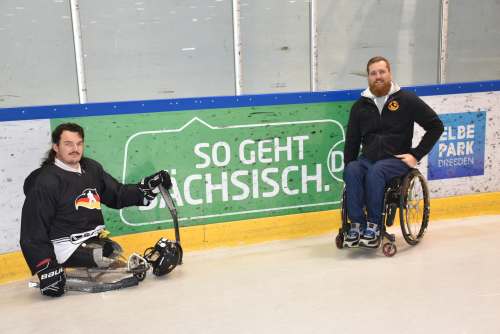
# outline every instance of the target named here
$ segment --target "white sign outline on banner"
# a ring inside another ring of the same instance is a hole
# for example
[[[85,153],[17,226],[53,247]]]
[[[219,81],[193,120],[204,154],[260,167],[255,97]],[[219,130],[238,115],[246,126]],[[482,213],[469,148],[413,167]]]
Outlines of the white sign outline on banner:
[[[338,125],[342,132],[342,140],[333,146],[336,146],[345,140],[345,133],[341,124],[337,121],[329,119],[323,120],[289,122],[275,123],[268,123],[245,125],[214,127],[205,122],[197,117],[196,116],[179,129],[167,130],[145,131],[136,133],[129,138],[125,146],[124,161],[124,165],[122,183],[125,184],[126,163],[127,161],[128,146],[130,142],[134,137],[145,134],[151,134],[175,132],[180,132],[195,121],[198,121],[211,129],[227,129],[270,126],[275,126],[314,123],[332,122]],[[226,216],[262,212],[299,208],[335,204],[341,203],[339,200],[334,202],[330,202],[284,207],[254,210],[229,213],[193,217],[179,218],[178,221],[188,220]],[[126,224],[132,226],[150,225],[168,222],[172,222],[173,219],[142,223],[134,224],[126,221],[123,215],[123,209],[120,209],[120,216],[122,221]],[[342,183],[344,181],[333,175],[329,168],[331,176]]]

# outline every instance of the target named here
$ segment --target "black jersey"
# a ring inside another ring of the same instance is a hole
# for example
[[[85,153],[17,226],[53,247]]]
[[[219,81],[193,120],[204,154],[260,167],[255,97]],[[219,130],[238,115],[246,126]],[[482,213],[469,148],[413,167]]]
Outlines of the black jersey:
[[[98,233],[104,226],[104,221],[101,209],[101,203],[111,208],[120,209],[124,207],[136,205],[144,205],[144,195],[139,189],[137,185],[123,185],[104,171],[102,166],[97,161],[85,158],[85,165],[81,164],[81,174],[65,170],[53,164],[45,165],[34,171],[26,178],[24,185],[24,192],[26,196],[22,211],[20,244],[24,256],[33,274],[37,265],[47,259],[57,260],[61,264],[70,256],[80,243]]]

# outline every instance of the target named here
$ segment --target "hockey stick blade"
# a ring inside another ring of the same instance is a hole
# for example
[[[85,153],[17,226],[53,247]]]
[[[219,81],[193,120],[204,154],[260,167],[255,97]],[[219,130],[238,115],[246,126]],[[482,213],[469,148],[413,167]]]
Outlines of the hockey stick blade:
[[[174,222],[174,226],[176,241],[179,245],[179,248],[181,245],[179,227],[176,209],[170,194],[168,190],[166,189],[161,185],[159,187],[163,198],[166,204],[169,209],[172,216]],[[183,255],[182,248],[180,248],[180,254],[179,265],[183,264],[183,260],[182,259]]]

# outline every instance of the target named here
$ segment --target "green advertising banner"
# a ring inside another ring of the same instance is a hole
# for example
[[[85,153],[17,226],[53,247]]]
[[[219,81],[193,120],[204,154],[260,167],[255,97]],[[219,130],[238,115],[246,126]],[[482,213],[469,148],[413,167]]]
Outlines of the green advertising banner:
[[[181,227],[319,211],[338,209],[342,187],[343,159],[343,148],[349,111],[353,101],[323,103],[183,111],[57,119],[51,119],[52,129],[64,122],[76,122],[85,128],[85,148],[84,155],[101,163],[107,172],[123,183],[137,183],[144,177],[163,169],[172,175],[173,187],[170,191],[177,207]],[[107,229],[118,235],[173,228],[172,218],[163,200],[160,196],[147,207],[133,207],[120,210],[103,209]]]

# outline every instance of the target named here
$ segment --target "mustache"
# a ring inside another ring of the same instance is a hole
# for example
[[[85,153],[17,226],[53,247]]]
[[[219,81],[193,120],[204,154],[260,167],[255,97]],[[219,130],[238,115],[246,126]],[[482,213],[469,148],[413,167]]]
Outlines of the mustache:
[[[80,153],[76,151],[68,153],[71,154],[76,154],[80,155]]]

